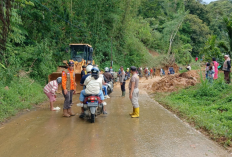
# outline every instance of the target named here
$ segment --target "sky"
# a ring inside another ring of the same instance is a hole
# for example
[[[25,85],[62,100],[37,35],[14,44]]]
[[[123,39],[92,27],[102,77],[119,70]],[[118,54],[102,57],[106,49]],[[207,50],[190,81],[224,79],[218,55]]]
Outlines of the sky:
[[[215,0],[203,0],[204,2],[209,3],[213,1],[217,1]]]

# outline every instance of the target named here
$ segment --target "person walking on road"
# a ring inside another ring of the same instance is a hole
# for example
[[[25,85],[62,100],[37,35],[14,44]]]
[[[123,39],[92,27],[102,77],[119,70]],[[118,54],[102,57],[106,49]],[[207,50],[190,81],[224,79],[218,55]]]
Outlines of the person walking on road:
[[[148,80],[148,79],[149,74],[148,76],[149,71],[148,73],[148,68],[146,67],[144,71],[146,79]]]
[[[156,77],[155,73],[156,71],[155,67],[153,67],[153,77]]]
[[[57,110],[53,108],[53,102],[57,101],[56,100],[56,95],[55,93],[58,89],[58,85],[62,83],[62,78],[60,77],[56,78],[58,79],[49,82],[44,88],[44,93],[46,94],[50,101],[50,111],[55,111]]]
[[[125,80],[131,79],[130,78],[130,72],[129,68],[127,68],[126,75],[126,79]]]
[[[75,114],[72,113],[71,108],[73,94],[77,93],[76,92],[75,74],[74,71],[74,62],[70,61],[68,64],[68,69],[64,70],[62,73],[62,92],[64,96],[65,99],[63,109],[63,116],[66,117],[74,116]]]
[[[225,61],[223,65],[222,71],[223,69],[224,73],[224,79],[227,84],[231,83],[230,82],[230,73],[231,65],[231,61],[229,57],[229,55],[225,55],[224,57]]]
[[[153,77],[153,70],[154,69],[150,68],[150,74],[151,80]]]
[[[129,69],[131,70],[132,76],[130,80],[129,87],[129,97],[132,103],[133,108],[133,112],[128,115],[131,115],[132,118],[139,118],[139,104],[138,100],[139,96],[139,91],[138,87],[139,83],[139,77],[136,72],[136,67],[133,66]]]
[[[214,63],[215,74],[214,75],[214,79],[218,79],[218,68],[219,64],[214,57],[213,59],[212,57],[212,60]]]
[[[120,69],[121,73],[119,75],[119,81],[121,86],[122,96],[123,97],[125,97],[125,72],[123,68],[123,66],[121,66]]]

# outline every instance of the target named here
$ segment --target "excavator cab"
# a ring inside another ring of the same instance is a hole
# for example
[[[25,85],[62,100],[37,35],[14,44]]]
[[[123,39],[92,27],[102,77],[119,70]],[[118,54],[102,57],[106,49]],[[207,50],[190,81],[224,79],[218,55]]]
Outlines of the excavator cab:
[[[84,87],[80,86],[81,75],[82,67],[83,65],[88,66],[86,65],[90,64],[94,65],[95,64],[93,58],[92,59],[93,53],[93,49],[91,45],[87,44],[84,44],[78,43],[76,44],[69,44],[70,48],[70,61],[73,61],[74,63],[75,81],[77,85],[77,93],[81,93],[80,92],[83,88]],[[57,69],[57,71],[49,75],[48,80],[49,82],[53,80],[56,80],[57,78],[62,76],[62,71],[66,69],[67,67],[67,62],[69,61],[63,61],[66,65],[59,66]],[[57,93],[61,93],[61,85],[60,85]]]
[[[91,45],[87,44],[70,44],[71,58],[73,61],[82,62],[83,59],[84,61],[85,59],[86,63],[91,62],[92,64],[92,61],[93,49]]]

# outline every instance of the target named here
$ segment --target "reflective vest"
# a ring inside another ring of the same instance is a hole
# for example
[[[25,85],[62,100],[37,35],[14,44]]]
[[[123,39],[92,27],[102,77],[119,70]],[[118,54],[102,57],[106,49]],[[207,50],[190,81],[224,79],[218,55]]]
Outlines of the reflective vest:
[[[70,71],[67,69],[63,71],[62,74],[62,90],[63,90],[67,89],[68,91],[73,90],[77,89],[76,88],[75,81],[75,75],[74,71]]]

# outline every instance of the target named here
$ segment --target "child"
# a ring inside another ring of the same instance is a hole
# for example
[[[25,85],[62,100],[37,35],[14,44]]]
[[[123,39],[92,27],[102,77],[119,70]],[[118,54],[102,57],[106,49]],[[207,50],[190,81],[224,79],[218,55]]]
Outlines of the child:
[[[215,73],[213,69],[213,66],[211,65],[210,64],[209,69],[207,73],[208,75],[208,79],[211,84],[213,82],[214,74]]]
[[[63,78],[59,77],[57,79],[50,82],[44,87],[44,93],[46,94],[50,101],[50,111],[55,111],[57,110],[53,108],[53,102],[57,101],[56,100],[56,96],[55,93],[58,89],[58,85],[62,83],[62,79]]]
[[[210,66],[211,65],[214,72],[215,72],[214,62],[211,62]],[[213,75],[214,77],[214,74]]]
[[[207,80],[208,78],[208,73],[210,64],[208,63],[206,63],[205,73],[206,77]]]

